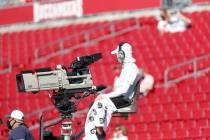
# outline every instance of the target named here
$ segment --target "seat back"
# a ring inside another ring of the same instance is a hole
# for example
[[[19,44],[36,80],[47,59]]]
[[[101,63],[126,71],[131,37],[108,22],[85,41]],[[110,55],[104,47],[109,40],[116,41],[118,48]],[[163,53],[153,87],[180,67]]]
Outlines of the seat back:
[[[116,113],[133,113],[137,112],[137,103],[138,95],[140,90],[139,87],[140,89],[140,84],[141,80],[139,77],[138,80],[135,86],[134,90],[134,94],[132,98],[133,99],[128,99],[130,100],[130,104],[128,106],[121,108],[117,109]]]

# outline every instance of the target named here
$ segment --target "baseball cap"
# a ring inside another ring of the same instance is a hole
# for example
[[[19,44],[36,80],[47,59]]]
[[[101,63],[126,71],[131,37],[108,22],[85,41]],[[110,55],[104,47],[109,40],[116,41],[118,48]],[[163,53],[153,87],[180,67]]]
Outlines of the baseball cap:
[[[128,43],[123,43],[123,46],[122,44],[121,48],[125,53],[132,53],[132,48],[130,44]],[[114,50],[110,53],[113,54],[117,54],[119,50],[119,44],[117,48],[117,49]]]
[[[8,115],[9,118],[13,118],[18,120],[23,121],[24,117],[24,115],[22,111],[18,110],[13,110],[10,115]]]

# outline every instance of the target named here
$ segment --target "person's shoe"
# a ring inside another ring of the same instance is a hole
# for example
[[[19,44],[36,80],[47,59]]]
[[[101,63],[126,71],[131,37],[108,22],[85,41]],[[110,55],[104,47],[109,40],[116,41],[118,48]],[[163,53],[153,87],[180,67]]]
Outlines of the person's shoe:
[[[96,135],[98,139],[99,140],[105,140],[106,135],[104,130],[102,129],[100,129],[100,135],[97,130],[96,132]]]

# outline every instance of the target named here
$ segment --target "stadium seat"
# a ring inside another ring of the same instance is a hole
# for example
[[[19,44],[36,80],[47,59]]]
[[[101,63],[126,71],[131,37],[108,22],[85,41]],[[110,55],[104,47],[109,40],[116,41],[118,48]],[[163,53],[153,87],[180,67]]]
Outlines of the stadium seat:
[[[112,69],[117,63],[110,53],[120,41],[127,41],[134,46],[134,55],[136,59],[136,63],[147,72],[153,75],[157,84],[163,84],[164,72],[167,67],[189,60],[195,57],[210,53],[209,33],[210,11],[201,11],[186,14],[192,19],[193,23],[191,28],[183,33],[167,34],[161,35],[156,29],[157,22],[154,17],[131,18],[123,20],[116,21],[115,30],[117,31],[130,26],[135,25],[136,20],[140,21],[141,27],[135,30],[109,38],[93,44],[72,50],[69,49],[73,46],[83,43],[87,41],[87,36],[81,32],[90,32],[90,41],[111,33],[111,21],[87,23],[44,28],[29,30],[24,30],[19,32],[3,33],[0,37],[0,72],[8,63],[12,63],[12,72],[0,76],[0,92],[2,96],[0,98],[3,109],[0,111],[1,115],[10,112],[10,110],[16,107],[21,108],[24,112],[28,113],[39,110],[52,105],[47,93],[31,95],[18,94],[14,76],[23,69],[31,69],[43,67],[54,67],[58,64],[62,64],[68,66],[76,57],[98,52],[102,53],[103,59],[90,66],[91,71],[95,84],[103,84],[111,86],[114,79],[114,75]],[[129,115],[127,120],[123,120],[118,118],[113,118],[110,125],[108,137],[110,137],[115,126],[121,123],[125,125],[128,129],[128,137],[133,140],[146,139],[144,140],[165,139],[188,140],[195,139],[206,139],[210,138],[209,111],[209,102],[210,98],[209,83],[210,80],[209,73],[198,77],[185,80],[167,89],[163,88],[155,88],[153,93],[145,97],[140,98],[138,104],[138,113]],[[39,57],[46,56],[64,49],[70,50],[66,54],[61,54],[41,63],[35,64],[35,51],[39,50]],[[191,65],[174,71],[169,74],[169,78],[172,79],[185,74],[191,72],[193,67]],[[46,112],[46,119],[51,120],[59,115],[56,110]],[[202,69],[210,66],[209,58],[198,63],[198,69]],[[79,103],[77,108],[81,109],[86,108],[93,98],[87,98],[84,103]],[[32,125],[38,124],[37,116],[32,118]],[[58,126],[51,129],[56,133],[60,133]],[[4,128],[0,126],[1,133],[4,137]],[[100,31],[95,29],[100,27]],[[94,29],[94,33],[89,31]],[[85,117],[80,119],[84,121]],[[30,123],[31,119],[26,121]],[[21,101],[24,97],[25,101]]]

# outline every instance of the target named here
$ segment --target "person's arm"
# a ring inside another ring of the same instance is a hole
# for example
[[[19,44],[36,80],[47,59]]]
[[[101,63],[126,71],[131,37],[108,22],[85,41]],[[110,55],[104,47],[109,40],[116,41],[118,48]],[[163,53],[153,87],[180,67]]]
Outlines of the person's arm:
[[[127,92],[129,88],[130,84],[126,84],[128,85],[125,85],[120,88],[119,88],[116,90],[107,94],[101,94],[97,96],[95,100],[99,100],[103,98],[111,98],[116,97],[122,95],[122,94]]]
[[[185,16],[180,12],[178,12],[177,15],[178,17],[182,19],[182,20],[188,24],[191,24],[191,20]]]
[[[167,27],[168,25],[166,21],[159,21],[157,25],[157,27],[158,31],[162,34],[166,32],[167,32]]]
[[[122,95],[122,94],[127,92],[130,86],[129,82],[127,85],[125,85],[118,89],[112,92],[107,94],[104,94],[101,96],[111,98],[116,97]]]
[[[136,79],[138,75],[138,74],[135,70],[128,68],[127,68],[122,75],[121,74],[119,79],[123,79],[123,81],[117,81],[122,83],[122,86],[119,88],[118,88],[114,91],[110,93],[101,95],[102,97],[106,97],[111,98],[119,96],[127,92],[132,84],[133,84]]]

